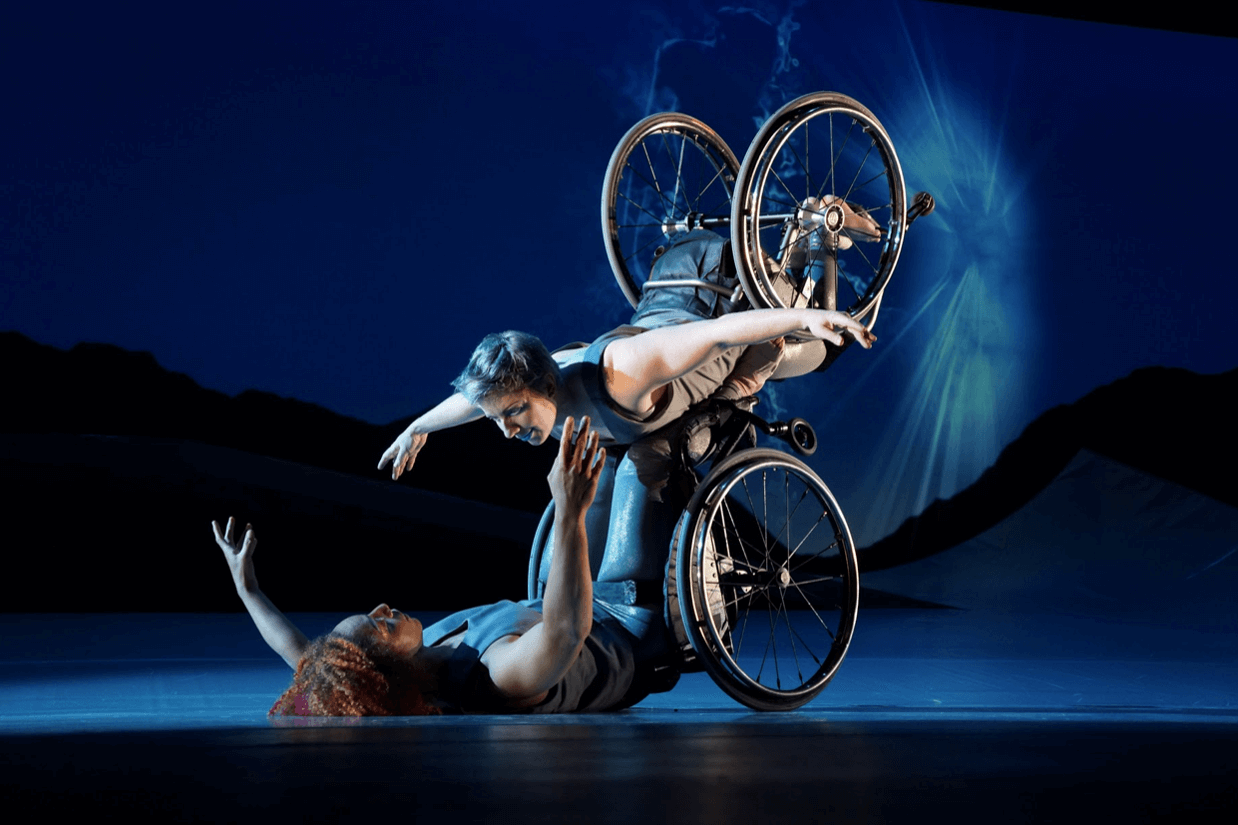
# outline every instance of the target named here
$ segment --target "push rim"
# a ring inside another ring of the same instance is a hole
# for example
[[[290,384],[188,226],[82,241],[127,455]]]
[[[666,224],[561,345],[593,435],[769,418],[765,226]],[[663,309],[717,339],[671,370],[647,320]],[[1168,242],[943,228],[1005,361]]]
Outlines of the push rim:
[[[660,113],[641,120],[620,140],[608,164],[601,200],[601,218],[604,240],[613,274],[634,309],[640,301],[641,289],[648,277],[656,250],[678,235],[703,227],[729,234],[732,189],[739,165],[734,153],[714,131],[697,119],[678,113]]]
[[[733,251],[740,279],[754,304],[765,307],[805,307],[840,309],[862,319],[877,302],[897,263],[906,226],[906,194],[901,168],[888,134],[870,111],[846,95],[822,92],[798,98],[782,108],[765,123],[747,152],[738,177],[732,208]],[[875,223],[880,236],[857,229],[862,221],[847,218],[847,225],[835,226],[843,203],[850,212],[865,215]],[[829,306],[820,274],[831,262],[838,274],[834,306]],[[828,249],[831,236],[844,248]]]
[[[692,604],[680,607],[694,648],[703,644],[709,653],[697,656],[721,687],[740,702],[759,710],[787,710],[803,705],[817,695],[833,677],[848,648],[858,612],[858,571],[852,539],[838,504],[824,483],[805,464],[776,450],[748,450],[719,465],[701,487],[705,495],[690,512],[689,563],[680,575],[680,586]]]

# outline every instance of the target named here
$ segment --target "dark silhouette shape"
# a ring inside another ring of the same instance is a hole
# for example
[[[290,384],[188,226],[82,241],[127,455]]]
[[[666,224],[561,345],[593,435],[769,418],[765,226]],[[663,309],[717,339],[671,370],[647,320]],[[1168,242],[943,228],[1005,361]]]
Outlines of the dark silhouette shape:
[[[1232,477],[1238,453],[1233,399],[1238,396],[1238,369],[1214,375],[1201,375],[1182,369],[1149,366],[1091,392],[1072,404],[1058,406],[1042,414],[1002,451],[997,460],[975,483],[947,500],[937,499],[919,515],[906,520],[895,532],[858,552],[862,572],[897,566],[944,551],[991,528],[1026,504],[1061,472],[1079,450],[1083,448],[1238,507],[1238,487]]]

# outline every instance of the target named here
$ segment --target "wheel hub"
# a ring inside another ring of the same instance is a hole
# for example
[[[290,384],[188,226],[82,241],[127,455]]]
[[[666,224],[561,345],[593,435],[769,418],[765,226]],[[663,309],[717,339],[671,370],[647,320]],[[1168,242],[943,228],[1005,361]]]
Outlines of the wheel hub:
[[[781,565],[775,575],[775,581],[781,589],[786,589],[792,582],[790,573],[788,567],[785,565]]]
[[[815,197],[808,197],[797,207],[796,220],[801,230],[808,232],[823,229],[832,235],[836,235],[843,230],[846,214],[840,201],[834,200],[828,202],[824,199]]]
[[[827,208],[824,218],[824,223],[826,230],[835,235],[842,230],[844,224],[845,216],[844,210],[838,203],[834,203]]]
[[[685,233],[704,226],[705,213],[699,212],[690,212],[685,215],[677,217],[673,215],[666,216],[661,223],[661,230],[666,237],[672,237],[677,234]]]

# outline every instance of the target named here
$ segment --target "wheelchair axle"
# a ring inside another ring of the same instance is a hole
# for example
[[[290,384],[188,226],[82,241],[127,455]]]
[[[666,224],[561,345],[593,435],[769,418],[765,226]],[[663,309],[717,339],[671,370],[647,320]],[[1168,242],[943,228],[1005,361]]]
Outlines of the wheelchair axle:
[[[665,237],[670,238],[696,229],[707,228],[713,228],[729,225],[730,220],[729,216],[710,216],[700,212],[688,212],[680,218],[670,214],[661,221],[661,231]]]

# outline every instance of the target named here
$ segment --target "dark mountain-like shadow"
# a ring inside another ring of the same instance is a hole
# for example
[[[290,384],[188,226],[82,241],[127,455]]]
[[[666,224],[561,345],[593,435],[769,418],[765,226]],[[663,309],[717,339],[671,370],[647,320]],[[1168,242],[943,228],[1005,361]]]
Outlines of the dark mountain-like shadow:
[[[379,426],[336,413],[320,406],[251,389],[233,397],[201,387],[188,376],[166,370],[149,353],[131,352],[112,345],[83,343],[67,351],[36,343],[17,332],[0,333],[0,377],[11,401],[0,408],[0,432],[124,436],[195,441],[390,483],[390,474],[375,470],[380,456],[414,416]],[[545,479],[554,460],[554,449],[537,449],[505,439],[491,423],[482,421],[432,435],[412,471],[401,477],[401,484],[540,514],[550,497]]]
[[[1072,404],[1058,406],[1042,414],[1002,451],[997,461],[977,481],[948,500],[936,500],[919,515],[906,520],[895,532],[860,551],[861,570],[872,571],[898,566],[947,550],[986,531],[1023,507],[1060,474],[1082,448],[1238,508],[1238,485],[1234,484],[1232,467],[1238,458],[1234,399],[1238,394],[1238,369],[1215,375],[1201,375],[1182,369],[1149,367],[1097,389]]]
[[[555,451],[506,440],[487,422],[434,434],[414,469],[397,483],[375,468],[379,455],[412,418],[376,426],[317,406],[252,390],[231,398],[160,367],[151,355],[87,343],[66,351],[38,344],[16,333],[0,333],[0,377],[12,400],[0,409],[0,464],[14,484],[5,502],[10,553],[6,611],[71,610],[230,610],[236,607],[224,567],[209,535],[209,520],[234,515],[260,527],[264,586],[286,610],[365,610],[382,599],[435,610],[521,596],[532,527],[550,496],[545,482]],[[1235,458],[1231,402],[1238,371],[1211,376],[1151,367],[1048,412],[1032,423],[977,482],[948,501],[937,501],[890,536],[860,551],[861,571],[870,572],[925,558],[981,534],[1035,498],[1083,448],[1238,507],[1238,494],[1227,473]],[[865,605],[929,603],[866,590]]]
[[[492,424],[481,421],[432,436],[414,468],[397,482],[375,468],[381,454],[412,417],[379,427],[320,407],[252,390],[231,398],[159,366],[151,355],[87,343],[64,352],[13,333],[0,334],[0,378],[11,402],[0,408],[0,466],[11,485],[6,497],[6,611],[220,611],[240,607],[208,524],[230,516],[255,524],[262,541],[256,564],[265,591],[285,610],[365,611],[382,601],[431,611],[524,596],[528,551],[537,521],[550,497],[546,479],[556,451],[506,440]]]

